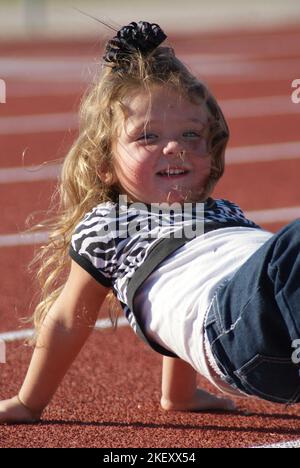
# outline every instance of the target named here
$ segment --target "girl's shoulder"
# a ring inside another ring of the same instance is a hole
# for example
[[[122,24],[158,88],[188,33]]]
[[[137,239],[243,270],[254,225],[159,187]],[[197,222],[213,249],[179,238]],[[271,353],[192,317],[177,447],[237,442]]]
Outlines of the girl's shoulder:
[[[213,204],[211,204],[211,207],[206,210],[208,216],[210,215],[228,219],[226,220],[233,219],[239,219],[246,220],[246,216],[244,212],[240,206],[236,203],[226,199],[215,199]]]
[[[209,198],[207,201],[206,207],[208,210],[210,209],[214,210],[219,209],[227,210],[231,210],[243,212],[239,205],[236,203],[232,201],[223,198],[215,199]]]
[[[230,201],[226,199],[216,199],[214,205],[211,209],[206,212],[208,217],[222,222],[224,221],[234,223],[238,223],[242,226],[251,227],[261,229],[261,227],[252,220],[248,219],[247,215],[237,203]]]
[[[111,225],[111,223],[115,221],[116,204],[112,202],[108,201],[106,202],[102,202],[96,205],[88,211],[81,216],[75,226],[73,233],[76,236],[83,234],[86,235],[94,236],[96,232],[103,235],[107,237],[109,230],[107,226]]]
[[[117,204],[113,202],[109,201],[105,202],[102,202],[98,204],[88,211],[84,216],[82,220],[83,221],[93,218],[97,217],[98,218],[102,217],[103,218],[109,218],[113,216],[115,217]]]

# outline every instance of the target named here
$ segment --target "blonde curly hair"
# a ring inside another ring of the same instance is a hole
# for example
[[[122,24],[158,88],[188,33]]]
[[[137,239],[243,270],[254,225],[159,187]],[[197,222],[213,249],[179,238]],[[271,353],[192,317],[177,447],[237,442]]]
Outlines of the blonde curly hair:
[[[30,269],[38,270],[36,274],[40,286],[41,296],[30,320],[34,323],[36,333],[31,343],[35,343],[43,320],[62,290],[71,262],[68,252],[72,234],[76,226],[87,212],[100,203],[108,201],[117,202],[121,190],[117,182],[109,183],[114,179],[113,164],[113,143],[116,138],[121,118],[126,118],[123,101],[128,94],[134,90],[147,90],[150,94],[152,85],[166,85],[171,87],[191,102],[206,106],[209,117],[209,124],[207,136],[207,142],[212,159],[211,173],[204,192],[208,195],[224,172],[224,152],[229,136],[229,130],[223,115],[216,101],[204,83],[195,77],[175,55],[172,47],[158,47],[150,54],[145,56],[138,52],[131,54],[127,66],[115,67],[105,64],[100,75],[87,91],[81,102],[80,111],[79,135],[63,161],[60,182],[51,207],[48,213],[54,212],[56,214],[31,230],[47,229],[50,233],[48,244],[42,246],[30,265]],[[116,326],[119,307],[117,300],[113,301],[113,294],[109,292],[110,300],[109,314],[113,325]],[[101,176],[104,170],[106,175],[105,182]]]

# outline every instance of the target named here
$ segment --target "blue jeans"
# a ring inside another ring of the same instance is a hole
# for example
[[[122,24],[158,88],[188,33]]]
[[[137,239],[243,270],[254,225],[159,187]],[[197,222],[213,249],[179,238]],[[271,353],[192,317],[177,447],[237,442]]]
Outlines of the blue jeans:
[[[289,404],[300,402],[300,385],[299,364],[292,356],[296,349],[292,347],[294,340],[300,340],[300,218],[277,232],[244,263],[231,280],[219,287],[215,294],[207,314],[205,326],[213,355],[227,383],[247,394],[274,402]]]

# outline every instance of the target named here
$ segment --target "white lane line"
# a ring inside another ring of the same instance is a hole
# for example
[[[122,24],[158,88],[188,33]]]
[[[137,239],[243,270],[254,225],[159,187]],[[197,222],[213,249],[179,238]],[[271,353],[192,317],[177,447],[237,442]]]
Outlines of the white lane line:
[[[283,95],[281,96],[270,96],[254,98],[235,99],[220,101],[220,105],[225,115],[228,119],[253,117],[260,116],[267,116],[290,114],[296,114],[300,115],[300,107],[293,103],[290,95]]]
[[[8,83],[12,79],[20,80],[21,76],[22,81],[39,82],[48,82],[50,81],[58,83],[69,81],[78,82],[86,81],[92,78],[96,71],[98,65],[93,57],[83,57],[79,59],[67,57],[51,58],[52,57],[36,58],[29,57],[13,58],[4,58],[6,57],[0,59],[1,74]]]
[[[34,333],[34,329],[25,329],[21,330],[1,333],[0,334],[0,340],[4,341],[5,343],[12,342],[25,339],[32,337]],[[110,319],[101,319],[96,321],[95,328],[97,330],[113,328]],[[129,326],[128,320],[124,317],[120,317],[118,320],[118,327]]]
[[[229,148],[226,152],[226,164],[228,165],[250,163],[279,160],[300,159],[300,141],[291,142],[235,147]],[[61,164],[47,163],[46,164],[35,166],[8,168],[4,168],[0,169],[0,184],[20,183],[31,182],[46,180],[54,180],[59,177],[61,169]]]
[[[71,62],[71,70],[69,70],[70,57],[66,57],[60,60],[54,60],[51,58],[48,60],[36,58],[33,63],[36,72],[32,75],[32,68],[26,77],[26,73],[27,63],[20,59],[0,59],[0,65],[1,73],[6,76],[9,86],[9,94],[10,98],[41,96],[54,96],[78,94],[84,91],[87,83],[79,77],[77,72],[82,69],[83,70],[89,65],[95,66],[95,57],[90,56],[83,59],[79,57]],[[201,53],[201,56],[197,55],[203,63],[237,61],[248,59],[248,54],[209,54]],[[56,67],[57,63],[61,67],[61,60],[64,60],[63,66],[67,71],[67,75],[62,82],[55,82],[52,78],[53,67]],[[41,81],[39,71],[41,68],[42,76],[44,76],[44,63],[50,63],[52,67],[47,69],[46,80]],[[14,81],[20,77],[27,78],[20,81]],[[69,76],[69,71],[72,71],[69,81],[65,79]],[[195,54],[191,54],[191,60],[195,60]],[[15,79],[12,82],[10,78]],[[252,54],[249,58],[253,58]]]
[[[275,209],[252,211],[245,211],[245,216],[249,219],[259,224],[286,223],[290,222],[300,217],[300,206],[294,206],[296,207],[275,208]],[[38,233],[25,233],[0,235],[0,247],[9,247],[25,245],[33,245],[47,242],[49,233],[45,231]]]
[[[226,81],[231,80],[235,81],[237,79],[244,81],[271,81],[274,79],[287,79],[292,80],[298,77],[293,75],[299,75],[299,58],[286,59],[280,60],[243,61],[237,62],[230,62],[222,61],[214,63],[203,63],[200,56],[198,57],[189,57],[188,60],[182,60],[191,68],[193,72],[209,79],[221,78]]]
[[[299,159],[300,157],[300,141],[294,141],[290,142],[278,143],[270,144],[254,145],[229,148],[226,152],[226,164],[239,164],[255,162],[272,161],[276,160]],[[0,184],[1,182],[1,175],[0,177]]]
[[[57,132],[64,131],[70,129],[76,129],[78,126],[78,113],[67,112],[69,113],[61,113],[28,115],[0,117],[0,134],[5,135],[15,135],[19,134]],[[220,101],[220,105],[228,119],[257,117],[269,115],[275,115],[300,114],[300,105],[294,104],[291,99],[291,95],[271,96],[256,98],[234,99]]]
[[[268,445],[257,446],[249,447],[252,448],[256,448],[254,449],[261,448],[300,448],[300,439],[297,440],[289,441],[286,442],[276,443]]]
[[[0,184],[15,183],[32,182],[46,180],[50,180],[57,179],[59,176],[61,168],[61,165],[55,164],[46,164],[44,165],[23,167],[7,168],[0,169]]]
[[[33,329],[24,329],[22,330],[1,333],[0,334],[0,340],[7,343],[25,339],[32,337],[34,332]]]
[[[12,135],[19,134],[56,132],[65,131],[69,129],[76,129],[78,126],[78,113],[63,113],[43,114],[2,117],[0,119],[0,134],[5,135]]]
[[[73,81],[61,83],[46,82],[37,84],[38,83],[26,82],[17,82],[9,83],[9,94],[10,98],[31,97],[37,97],[60,96],[81,95],[85,91],[86,85],[78,83]]]
[[[200,54],[178,54],[179,58],[189,66],[196,72],[208,77],[234,77],[257,79],[288,78],[299,69],[299,57],[275,59],[268,60],[268,57],[261,60],[251,58],[247,59],[250,53],[246,51],[245,55],[240,55],[240,60],[237,59],[236,54],[227,54],[214,56],[213,54],[207,54],[203,56]],[[86,81],[95,75],[96,71],[101,68],[100,61],[91,56],[78,58],[64,57],[54,58],[48,57],[40,58],[25,57],[19,58],[0,58],[0,65],[2,77],[7,81],[11,79],[17,79],[28,80],[38,82],[48,81],[57,82],[76,81],[81,82]]]
[[[22,233],[12,234],[0,235],[0,247],[9,247],[26,245],[30,245],[41,244],[47,242],[49,234],[48,232],[43,231],[36,233]]]
[[[291,207],[271,209],[267,210],[249,211],[245,211],[245,216],[250,219],[259,224],[279,223],[283,222],[287,223],[296,219],[300,217],[300,205],[295,207]]]

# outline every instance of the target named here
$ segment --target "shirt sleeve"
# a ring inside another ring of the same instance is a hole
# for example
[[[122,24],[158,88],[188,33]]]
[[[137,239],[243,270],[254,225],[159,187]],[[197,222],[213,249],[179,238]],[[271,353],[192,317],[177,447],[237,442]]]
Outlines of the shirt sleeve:
[[[101,212],[101,209],[96,208],[85,216],[81,222],[77,226],[72,236],[69,251],[70,257],[77,263],[101,284],[106,287],[112,287],[112,276],[114,272],[116,263],[115,259],[116,255],[115,242],[110,228],[110,224],[105,212]]]

